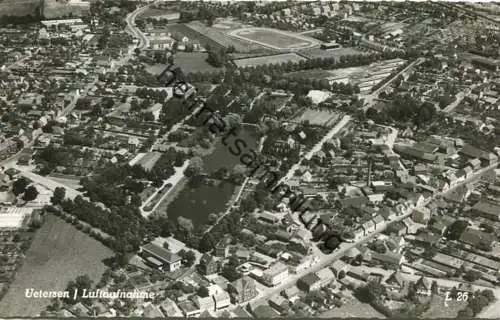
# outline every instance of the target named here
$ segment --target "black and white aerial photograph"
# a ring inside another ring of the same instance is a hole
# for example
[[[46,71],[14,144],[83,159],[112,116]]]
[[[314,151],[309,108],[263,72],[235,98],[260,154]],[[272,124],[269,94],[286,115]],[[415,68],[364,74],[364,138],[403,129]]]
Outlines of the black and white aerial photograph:
[[[0,319],[107,318],[143,318],[478,319],[500,318],[500,2],[446,1],[361,1],[105,0],[0,0]]]

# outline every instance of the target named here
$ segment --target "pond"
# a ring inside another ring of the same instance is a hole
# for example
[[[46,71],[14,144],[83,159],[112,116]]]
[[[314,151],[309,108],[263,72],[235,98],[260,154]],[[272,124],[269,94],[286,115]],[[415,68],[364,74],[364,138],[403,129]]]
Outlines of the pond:
[[[204,162],[204,167],[207,173],[211,173],[215,171],[220,168],[225,167],[230,171],[235,165],[240,164],[240,157],[232,154],[231,153],[228,148],[232,146],[234,139],[241,139],[245,141],[248,145],[247,149],[252,148],[256,150],[257,148],[258,137],[256,135],[255,128],[251,126],[245,126],[240,132],[236,134],[236,137],[232,138],[233,140],[228,139],[228,146],[224,145],[220,140],[216,142],[215,148],[213,152],[203,158]]]
[[[195,226],[207,223],[209,214],[213,213],[217,214],[224,211],[226,204],[230,199],[236,187],[234,184],[227,182],[222,182],[216,185],[212,185],[203,183],[201,185],[193,187],[189,182],[184,188],[170,204],[167,209],[167,213],[170,220],[176,221],[179,216],[186,218],[191,219]]]
[[[225,210],[226,205],[235,191],[237,186],[232,183],[224,181],[214,185],[203,183],[198,184],[188,183],[186,185],[169,205],[167,209],[168,218],[174,221],[180,216],[191,219],[195,226],[207,223],[209,214],[213,213],[217,214]],[[228,149],[221,141],[217,141],[213,152],[207,155],[203,158],[204,166],[204,170],[209,174],[225,166],[230,171],[235,165],[240,164],[240,158],[230,153]],[[233,139],[239,138],[245,141],[249,148],[257,149],[257,144],[258,140],[254,126],[245,126]],[[229,146],[231,146],[234,140],[229,140]]]

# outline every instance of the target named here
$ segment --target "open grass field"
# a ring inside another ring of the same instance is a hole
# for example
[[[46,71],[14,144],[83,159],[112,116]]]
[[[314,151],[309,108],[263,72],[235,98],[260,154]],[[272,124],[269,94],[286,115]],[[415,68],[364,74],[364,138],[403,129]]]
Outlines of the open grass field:
[[[0,316],[11,317],[19,316],[30,317],[36,316],[51,303],[50,299],[31,299],[25,298],[25,288],[34,288],[38,290],[64,290],[68,282],[80,275],[87,274],[94,282],[98,282],[106,267],[101,260],[114,256],[111,250],[58,217],[51,215],[46,215],[44,224],[37,232],[23,264],[19,270],[8,292],[0,302]]]
[[[6,16],[22,16],[29,15],[36,16],[40,12],[41,0],[0,0],[0,17],[5,15]]]
[[[173,37],[181,38],[185,36],[192,40],[197,40],[201,45],[206,47],[207,45],[213,48],[216,48],[220,50],[228,49],[220,43],[206,36],[207,35],[197,31],[183,23],[177,23],[175,24],[169,24],[165,29],[173,35]]]
[[[425,319],[434,318],[452,318],[450,319],[456,318],[459,311],[465,308],[468,305],[462,301],[457,301],[455,300],[447,302],[447,306],[445,306],[444,301],[444,296],[435,296],[432,301],[430,308],[426,312],[422,314],[421,318]]]
[[[336,124],[339,119],[340,115],[338,113],[330,111],[320,110],[307,109],[299,116],[293,120],[299,122],[305,121],[309,121],[310,125],[315,125],[327,127],[332,127]]]
[[[276,50],[304,49],[315,46],[318,42],[314,39],[301,35],[270,28],[257,28],[253,27],[251,28],[246,28],[235,30],[230,33],[231,35],[240,39],[255,43]]]
[[[169,20],[179,19],[179,14],[174,8],[170,9],[164,9],[149,7],[149,8],[144,11],[144,12],[140,13],[138,17],[139,19],[154,18],[165,18]]]
[[[189,73],[200,72],[205,73],[222,71],[222,68],[216,68],[211,65],[206,61],[208,54],[203,52],[179,52],[175,54],[174,58],[176,65],[180,66],[184,73]]]
[[[347,55],[364,54],[369,54],[372,52],[366,51],[360,51],[355,48],[347,47],[341,47],[343,48],[325,50],[318,48],[312,48],[301,50],[299,51],[301,55],[305,56],[311,59],[318,58],[334,58],[338,59],[341,56]]]
[[[332,71],[321,69],[306,69],[308,70],[293,71],[295,72],[286,73],[285,76],[292,78],[301,78],[320,79],[325,79],[333,76],[333,75]]]
[[[296,63],[302,60],[306,60],[305,58],[295,53],[285,53],[281,54],[266,56],[248,58],[233,60],[237,67],[243,68],[251,66],[255,66],[273,64],[280,64],[284,62],[289,62]]]
[[[374,318],[385,319],[386,317],[377,311],[371,306],[367,303],[363,303],[356,299],[351,297],[344,305],[339,308],[335,308],[327,311],[320,315],[319,314],[319,318],[370,318],[370,319]]]
[[[54,0],[42,0],[43,6],[43,16],[47,19],[61,18],[70,14],[74,17],[87,16],[89,13],[90,5],[84,6],[78,5],[76,4],[66,3],[62,1]]]

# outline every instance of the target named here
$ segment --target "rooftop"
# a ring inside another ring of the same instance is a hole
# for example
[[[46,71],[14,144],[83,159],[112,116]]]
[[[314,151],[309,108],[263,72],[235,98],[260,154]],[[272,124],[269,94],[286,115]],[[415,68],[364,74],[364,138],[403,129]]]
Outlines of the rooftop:
[[[181,260],[181,257],[174,253],[170,251],[151,243],[148,244],[142,247],[142,250],[146,251],[163,260],[169,263],[173,263]]]

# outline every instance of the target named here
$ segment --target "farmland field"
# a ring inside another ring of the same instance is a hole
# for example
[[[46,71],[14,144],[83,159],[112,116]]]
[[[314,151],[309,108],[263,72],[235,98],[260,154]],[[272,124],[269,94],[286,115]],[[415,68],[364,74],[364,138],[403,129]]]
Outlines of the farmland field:
[[[44,223],[36,234],[22,266],[19,270],[8,292],[0,302],[0,315],[8,317],[20,316],[31,317],[38,315],[45,307],[51,303],[50,299],[28,299],[24,297],[26,288],[34,288],[40,290],[64,290],[68,282],[80,275],[87,274],[94,282],[98,282],[106,268],[101,260],[113,256],[113,252],[96,240],[78,230],[58,217],[48,214]]]
[[[253,42],[276,49],[289,49],[310,46],[315,42],[313,40],[309,40],[304,37],[299,35],[295,36],[295,35],[272,29],[258,28],[249,28],[247,29],[237,30],[231,33],[235,36],[252,42]]]
[[[200,72],[205,73],[222,71],[222,68],[216,68],[209,64],[206,60],[208,54],[201,52],[194,52],[190,53],[186,52],[177,52],[174,57],[176,65],[180,66],[184,73],[189,73]]]
[[[273,64],[279,64],[285,62],[289,62],[296,63],[302,60],[306,60],[305,58],[295,53],[283,53],[285,54],[280,54],[268,56],[264,56],[234,60],[233,60],[237,67],[241,67],[242,68],[251,66],[255,66]]]

